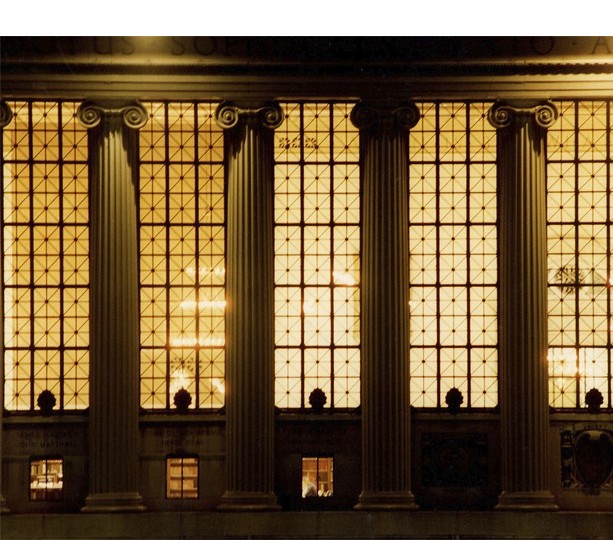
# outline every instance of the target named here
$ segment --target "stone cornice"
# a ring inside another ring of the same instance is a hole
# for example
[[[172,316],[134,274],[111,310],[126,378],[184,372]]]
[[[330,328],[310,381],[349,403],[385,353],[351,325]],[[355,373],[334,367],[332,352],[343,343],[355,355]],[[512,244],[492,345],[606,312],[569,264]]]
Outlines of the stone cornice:
[[[549,75],[566,74],[570,75],[613,74],[613,57],[599,58],[582,57],[574,59],[560,58],[495,59],[446,61],[417,61],[409,62],[391,61],[384,64],[372,61],[319,61],[309,62],[256,60],[249,62],[233,58],[213,61],[196,57],[162,59],[154,63],[142,58],[93,59],[85,57],[61,61],[55,58],[36,58],[24,60],[2,60],[3,76],[25,74],[77,74],[81,75],[106,74],[120,75],[128,73],[167,75],[215,75],[232,77],[243,76],[301,76],[317,75],[326,77],[340,75],[346,76],[403,77],[438,76],[478,76]]]
[[[325,77],[320,74],[293,76],[276,73],[270,76],[240,75],[206,75],[194,68],[187,74],[160,74],[128,72],[111,76],[99,72],[88,74],[52,72],[12,74],[2,71],[1,95],[5,99],[66,99],[81,100],[85,98],[97,100],[131,97],[152,100],[198,100],[213,101],[255,99],[265,101],[273,98],[281,100],[320,99],[354,100],[382,96],[392,99],[433,100],[478,100],[493,101],[498,99],[610,99],[613,95],[613,77],[609,75],[580,75],[506,76],[492,75],[470,76],[454,76],[447,74],[425,77],[380,77],[333,75]]]

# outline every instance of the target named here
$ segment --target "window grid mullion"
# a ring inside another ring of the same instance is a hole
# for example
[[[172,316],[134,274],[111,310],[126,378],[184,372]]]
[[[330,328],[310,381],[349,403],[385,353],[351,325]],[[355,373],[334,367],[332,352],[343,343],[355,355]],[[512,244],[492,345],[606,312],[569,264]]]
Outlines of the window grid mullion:
[[[194,154],[192,165],[194,168],[194,212],[195,256],[194,264],[195,270],[195,323],[196,345],[194,351],[194,395],[195,408],[199,409],[201,404],[200,385],[200,369],[201,347],[200,332],[201,306],[200,302],[201,298],[200,259],[200,240],[199,209],[200,199],[199,195],[200,191],[199,156],[199,139],[198,135],[200,104],[194,104],[193,109],[193,120]]]
[[[471,125],[470,121],[471,117],[471,105],[467,103],[465,114],[466,130],[465,134],[466,138],[466,147],[464,163],[466,174],[464,189],[464,193],[466,204],[465,224],[466,230],[466,280],[465,284],[466,290],[466,338],[467,362],[466,373],[466,405],[469,410],[473,405],[471,368],[472,354],[471,323],[472,319],[471,314],[471,310],[472,290],[470,277],[471,273],[470,240],[471,242],[472,229],[470,217],[470,199],[469,195],[470,175],[470,143]]]
[[[334,128],[334,104],[330,104],[329,109],[329,123],[328,136],[330,141],[329,162],[329,171],[330,175],[329,180],[330,207],[328,224],[329,230],[329,246],[330,262],[329,283],[328,287],[330,296],[329,314],[330,318],[330,388],[330,406],[333,410],[336,406],[335,399],[335,379],[334,375],[335,365],[335,335],[334,330],[335,326],[334,309],[335,305],[334,264],[335,260],[334,253],[334,240],[335,236],[334,215]]]
[[[28,158],[29,178],[30,218],[30,255],[29,259],[30,281],[30,296],[31,300],[30,307],[30,331],[31,335],[30,344],[30,389],[29,393],[30,403],[30,410],[34,411],[35,398],[34,400],[35,386],[35,380],[34,376],[35,370],[35,322],[34,318],[36,291],[34,279],[35,258],[34,253],[34,233],[35,229],[33,200],[34,198],[34,172],[33,149],[33,137],[32,102],[28,101]]]
[[[64,236],[65,226],[63,216],[63,173],[64,169],[63,136],[63,126],[62,103],[58,103],[58,156],[59,178],[58,196],[59,214],[59,222],[58,226],[59,232],[59,283],[60,305],[60,339],[59,343],[60,347],[59,360],[60,361],[59,374],[60,389],[59,396],[59,409],[64,409],[65,394],[64,381],[65,367],[64,363],[65,351],[65,306],[64,261]]]
[[[166,405],[166,409],[170,409],[171,401],[170,393],[171,389],[171,344],[170,340],[171,330],[171,318],[170,309],[171,301],[170,259],[171,255],[170,242],[171,225],[170,220],[170,206],[169,202],[170,194],[170,162],[169,119],[168,102],[164,102],[164,124],[165,128],[164,141],[164,157],[165,191],[164,196],[166,200],[165,209],[165,256],[167,261],[166,266],[165,286],[166,304],[166,366],[165,383],[166,389],[165,393]]]
[[[579,181],[579,140],[580,136],[579,121],[579,102],[574,102],[574,117],[575,130],[574,145],[574,187],[575,195],[574,222],[575,236],[574,240],[575,246],[574,261],[575,259],[574,278],[575,283],[573,288],[575,313],[574,328],[575,372],[575,407],[580,408],[580,389],[581,385],[580,376],[580,303],[579,299],[581,288],[579,275],[580,271],[579,266],[580,261],[579,256],[580,245],[579,240],[580,231],[579,212],[579,198],[580,194]]]
[[[441,280],[441,226],[440,213],[441,209],[440,198],[440,169],[441,165],[440,152],[441,145],[440,136],[440,105],[438,101],[435,105],[435,158],[436,178],[435,182],[436,202],[436,219],[435,223],[436,231],[436,281],[436,359],[437,363],[436,372],[437,376],[436,391],[436,398],[437,408],[441,408],[441,389],[442,385],[441,362],[442,351],[441,336],[441,289],[442,285]]]

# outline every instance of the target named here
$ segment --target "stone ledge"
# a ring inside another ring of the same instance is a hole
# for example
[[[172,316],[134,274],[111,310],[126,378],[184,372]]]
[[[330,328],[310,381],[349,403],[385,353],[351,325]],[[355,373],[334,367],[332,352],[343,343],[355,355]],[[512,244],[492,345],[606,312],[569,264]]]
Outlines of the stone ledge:
[[[3,540],[71,539],[164,540],[265,538],[304,539],[392,539],[460,538],[473,539],[548,539],[563,538],[601,540],[609,539],[613,526],[613,512],[436,512],[414,511],[410,512],[274,512],[270,513],[168,512],[133,514],[27,514],[2,516],[0,534]]]

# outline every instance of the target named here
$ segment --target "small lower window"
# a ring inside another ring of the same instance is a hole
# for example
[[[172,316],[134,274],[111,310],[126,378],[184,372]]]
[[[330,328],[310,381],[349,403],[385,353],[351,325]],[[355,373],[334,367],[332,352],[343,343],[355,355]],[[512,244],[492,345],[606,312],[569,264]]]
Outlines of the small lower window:
[[[30,467],[30,500],[35,501],[54,501],[62,499],[63,481],[63,459],[59,458],[39,458],[31,460]]]
[[[166,463],[167,480],[166,487],[166,497],[170,499],[181,499],[198,498],[198,481],[199,477],[198,456],[175,456],[167,458]]]
[[[302,498],[313,497],[327,497],[333,495],[333,457],[302,457]]]

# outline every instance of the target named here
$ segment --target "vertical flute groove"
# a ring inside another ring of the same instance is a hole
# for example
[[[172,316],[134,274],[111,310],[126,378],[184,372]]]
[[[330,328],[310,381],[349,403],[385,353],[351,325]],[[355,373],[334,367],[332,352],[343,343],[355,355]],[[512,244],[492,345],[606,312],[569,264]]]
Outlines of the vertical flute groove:
[[[497,509],[534,509],[553,510],[557,508],[549,488],[547,464],[548,411],[547,396],[547,283],[545,142],[546,128],[538,119],[539,111],[550,106],[543,104],[532,107],[515,107],[497,103],[490,111],[490,121],[498,130],[498,182],[500,222],[499,239],[499,277],[500,299],[499,336],[501,425],[503,447],[502,458],[502,491]]]
[[[230,125],[223,124],[223,110],[233,113],[239,110],[230,105],[223,105],[218,109],[217,120],[225,129],[227,192],[226,279],[226,489],[219,508],[226,510],[266,510],[279,509],[273,489],[274,473],[274,329],[273,218],[274,190],[273,132],[253,110],[241,111],[235,123]]]
[[[360,130],[362,254],[362,307],[361,312],[362,374],[361,378],[362,428],[362,489],[357,509],[416,509],[410,485],[410,412],[408,368],[408,129],[411,125],[398,123],[393,109],[378,109],[359,103],[352,113],[352,119]]]
[[[91,128],[89,134],[90,153],[91,229],[90,242],[91,260],[91,329],[89,438],[90,444],[90,487],[84,511],[108,512],[144,510],[139,492],[139,334],[136,191],[138,139],[125,123],[121,108],[108,109],[84,104],[80,110],[81,119]],[[99,120],[94,124],[88,124],[88,111],[93,111]]]

